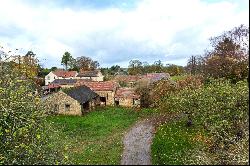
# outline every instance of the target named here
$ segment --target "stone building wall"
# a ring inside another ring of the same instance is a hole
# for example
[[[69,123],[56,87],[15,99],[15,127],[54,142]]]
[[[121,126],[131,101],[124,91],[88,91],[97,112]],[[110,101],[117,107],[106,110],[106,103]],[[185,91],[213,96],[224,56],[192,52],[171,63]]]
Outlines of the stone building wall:
[[[131,98],[121,98],[117,101],[119,101],[119,106],[130,107],[140,107],[140,100],[138,99],[134,99],[134,103],[133,104],[133,99]]]
[[[110,106],[114,105],[114,97],[115,93],[112,91],[94,91],[101,97],[105,97],[106,99],[106,105],[110,105]]]
[[[70,88],[74,87],[74,84],[70,85],[60,85],[62,89],[63,88]]]
[[[68,115],[82,115],[81,108],[81,107],[80,103],[76,100],[72,98],[63,92],[61,91],[58,92],[53,94],[46,99],[46,101],[45,101],[51,111],[52,111],[59,114]],[[69,105],[69,107],[66,106]]]

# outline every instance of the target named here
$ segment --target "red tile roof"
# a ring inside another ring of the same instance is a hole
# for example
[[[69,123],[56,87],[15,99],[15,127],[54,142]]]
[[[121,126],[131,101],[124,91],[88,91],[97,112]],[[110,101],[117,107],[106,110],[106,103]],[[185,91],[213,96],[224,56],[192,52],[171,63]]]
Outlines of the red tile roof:
[[[49,88],[47,89],[58,88],[61,86],[57,84],[50,84],[47,86]]]
[[[76,84],[76,86],[79,86],[84,85],[90,88],[91,90],[96,91],[115,91],[118,86],[118,84],[112,81],[102,81],[98,82],[96,81],[92,81],[78,80]]]
[[[74,77],[76,77],[74,76],[78,73],[75,71],[71,71],[59,70],[55,70],[57,71],[52,71],[56,76],[65,78]]]
[[[115,98],[130,98],[139,99],[140,97],[140,95],[136,93],[134,88],[121,88],[117,89],[115,96]]]

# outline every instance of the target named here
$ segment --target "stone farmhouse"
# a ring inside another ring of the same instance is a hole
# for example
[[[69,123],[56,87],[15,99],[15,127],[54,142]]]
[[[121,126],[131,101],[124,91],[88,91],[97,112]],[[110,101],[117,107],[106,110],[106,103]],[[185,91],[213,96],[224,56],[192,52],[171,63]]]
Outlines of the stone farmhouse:
[[[45,77],[45,85],[47,85],[51,83],[55,80],[70,79],[81,79],[95,81],[103,81],[104,76],[102,74],[100,70],[88,71],[82,71],[79,73],[76,72],[78,71],[72,71],[58,70],[54,70],[56,71],[52,71],[47,75]]]
[[[72,71],[58,70],[54,70],[56,71],[52,71],[47,75],[45,77],[45,85],[47,85],[53,82],[54,80],[59,79],[74,79],[77,75],[78,73],[76,71]]]
[[[76,77],[76,79],[85,79],[93,81],[103,81],[104,76],[102,74],[100,70],[96,70],[92,71],[82,71],[79,73],[78,74]]]
[[[134,88],[118,88],[115,94],[115,105],[117,106],[134,107],[140,107],[140,95],[136,93]]]
[[[116,90],[119,86],[120,85],[115,82],[111,81],[101,81],[103,82],[90,81],[78,80],[76,84],[76,86],[79,86],[84,85],[88,87],[100,96],[100,99],[101,105],[114,105],[114,98],[116,91]]]
[[[54,114],[74,115],[83,115],[88,112],[93,110],[97,105],[100,105],[100,99],[98,94],[94,92],[89,88],[85,86],[80,86],[78,87],[70,88],[65,91],[60,91],[56,93],[52,94],[52,95],[45,99],[45,101],[50,110],[52,110]]]

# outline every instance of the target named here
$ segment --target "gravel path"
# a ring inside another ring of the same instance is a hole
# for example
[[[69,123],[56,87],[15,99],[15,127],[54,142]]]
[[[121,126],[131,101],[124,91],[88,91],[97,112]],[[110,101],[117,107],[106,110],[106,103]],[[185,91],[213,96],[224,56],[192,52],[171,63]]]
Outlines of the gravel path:
[[[178,119],[184,116],[182,115],[173,114],[173,115],[160,116],[149,119],[146,119],[142,121],[138,122],[126,133],[123,141],[124,145],[124,149],[121,162],[121,165],[152,165],[151,158],[151,146],[153,137],[155,132],[155,128],[156,128],[161,124],[166,122],[172,119]]]
[[[153,134],[154,127],[152,123],[148,120],[145,120],[138,123],[134,126],[132,128],[125,136],[124,139],[124,150],[122,158],[121,165],[151,165],[151,145]]]

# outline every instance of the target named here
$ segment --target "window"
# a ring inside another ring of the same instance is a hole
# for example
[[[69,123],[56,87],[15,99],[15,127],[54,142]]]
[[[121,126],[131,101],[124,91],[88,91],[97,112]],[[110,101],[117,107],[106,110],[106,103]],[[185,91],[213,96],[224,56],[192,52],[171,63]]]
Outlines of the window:
[[[50,80],[50,76],[47,76],[47,79]]]
[[[115,100],[115,105],[118,106],[119,104],[119,100]]]
[[[70,105],[69,104],[65,104],[65,111],[70,111]]]
[[[59,110],[59,105],[58,104],[54,104],[54,113],[57,113]]]

